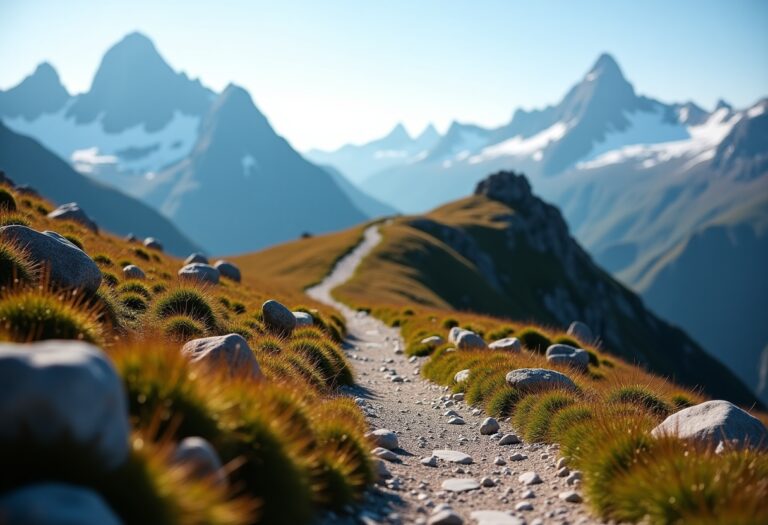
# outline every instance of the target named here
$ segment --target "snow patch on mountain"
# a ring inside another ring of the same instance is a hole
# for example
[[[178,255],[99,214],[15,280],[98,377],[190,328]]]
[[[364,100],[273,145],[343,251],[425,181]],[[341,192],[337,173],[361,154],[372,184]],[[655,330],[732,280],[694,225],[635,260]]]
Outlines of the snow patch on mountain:
[[[542,151],[553,142],[562,138],[567,132],[571,125],[564,122],[557,122],[548,128],[530,137],[526,138],[519,135],[485,148],[478,154],[469,159],[470,164],[475,164],[504,156],[511,156],[534,155],[534,159],[540,160]]]

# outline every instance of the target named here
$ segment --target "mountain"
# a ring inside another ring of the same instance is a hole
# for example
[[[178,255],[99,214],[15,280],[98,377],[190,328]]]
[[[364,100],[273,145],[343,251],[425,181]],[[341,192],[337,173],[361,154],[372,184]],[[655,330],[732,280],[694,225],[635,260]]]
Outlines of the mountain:
[[[92,180],[76,172],[65,162],[33,139],[17,134],[0,122],[0,167],[16,184],[28,184],[47,198],[58,204],[76,201],[100,227],[114,233],[124,235],[132,233],[140,237],[152,236],[160,239],[167,251],[178,256],[184,256],[201,249],[186,237],[166,218],[145,204],[112,188]]]
[[[402,124],[397,124],[390,133],[383,137],[361,145],[346,145],[334,151],[325,151],[313,149],[305,153],[308,159],[318,164],[334,166],[337,170],[355,184],[359,184],[366,177],[384,169],[417,161],[439,141],[440,135],[431,123],[415,138],[411,137]]]
[[[534,195],[526,178],[511,172],[500,172],[481,181],[471,196],[444,205],[422,215],[400,217],[379,225],[382,240],[362,262],[352,279],[334,290],[334,296],[348,304],[375,309],[387,304],[399,309],[413,304],[445,311],[468,311],[512,319],[527,320],[547,326],[565,328],[574,320],[585,321],[599,337],[604,350],[690,386],[702,386],[709,394],[749,405],[755,402],[755,397],[729,369],[708,354],[683,331],[665,322],[646,308],[641,299],[601,269],[570,235],[567,225],[557,209]],[[286,281],[292,269],[305,277],[303,268],[313,268],[317,263],[318,244],[324,242],[343,254],[349,250],[336,245],[342,236],[349,242],[357,242],[361,233],[356,229],[333,236],[281,245],[241,259],[243,263]],[[280,263],[290,259],[290,266]]]
[[[351,201],[355,207],[362,211],[367,216],[371,218],[376,218],[394,215],[399,213],[396,209],[372,197],[358,188],[357,186],[352,183],[334,167],[325,165],[320,167],[330,175],[336,184],[347,196]]]
[[[101,62],[88,92],[71,97],[62,86],[52,65],[43,64],[17,86],[0,94],[0,117],[9,128],[21,134],[32,136],[58,155],[72,164],[76,170],[88,176],[121,188],[135,196],[141,194],[154,173],[186,156],[194,145],[201,120],[210,107],[215,94],[184,74],[173,71],[147,37],[139,33],[131,33],[108,50]]]
[[[211,252],[229,254],[257,249],[267,245],[295,238],[306,232],[317,233],[347,227],[367,219],[325,171],[304,159],[286,140],[276,134],[263,114],[257,109],[248,93],[240,87],[230,85],[217,98],[202,122],[199,136],[189,156],[155,176],[143,198],[154,205]]]

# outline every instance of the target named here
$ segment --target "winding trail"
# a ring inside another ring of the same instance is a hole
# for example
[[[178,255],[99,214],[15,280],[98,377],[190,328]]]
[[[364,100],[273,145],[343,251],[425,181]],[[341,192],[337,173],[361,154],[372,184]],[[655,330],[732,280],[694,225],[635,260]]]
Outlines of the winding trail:
[[[464,523],[479,523],[483,525],[597,523],[582,503],[568,503],[559,498],[560,493],[578,488],[557,475],[557,445],[523,444],[499,445],[499,436],[512,432],[508,423],[501,422],[501,433],[494,436],[480,435],[480,426],[486,415],[462,402],[451,398],[445,388],[431,383],[419,376],[419,368],[426,358],[409,358],[402,353],[403,343],[399,331],[362,312],[357,312],[332,298],[331,291],[348,280],[361,262],[382,239],[377,225],[366,229],[363,241],[338,263],[323,281],[305,292],[313,298],[338,309],[346,319],[348,333],[345,349],[355,369],[358,385],[345,391],[358,399],[372,428],[388,428],[398,435],[397,460],[384,462],[392,476],[367,493],[360,506],[348,509],[348,514],[328,514],[319,521],[324,524],[428,523],[459,524],[455,515],[449,521],[436,521],[442,504],[448,504]],[[467,465],[438,460],[436,466],[425,466],[420,461],[440,448],[467,453],[474,461]],[[488,485],[464,492],[451,492],[442,487],[443,482],[452,478],[470,478]],[[518,479],[522,473],[535,471],[543,482],[528,486]],[[445,413],[452,409],[465,421],[464,425],[449,424]],[[515,455],[525,457],[517,460],[510,459]]]

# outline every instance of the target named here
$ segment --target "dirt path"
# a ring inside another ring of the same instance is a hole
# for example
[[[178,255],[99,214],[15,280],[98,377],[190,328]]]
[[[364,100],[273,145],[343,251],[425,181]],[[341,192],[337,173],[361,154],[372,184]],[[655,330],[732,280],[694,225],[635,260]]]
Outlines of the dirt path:
[[[557,446],[518,443],[503,446],[499,442],[501,435],[514,433],[507,422],[500,422],[501,432],[493,436],[481,435],[480,426],[486,416],[459,400],[451,399],[446,390],[423,379],[417,372],[424,359],[409,358],[402,353],[403,342],[398,331],[361,312],[356,312],[331,298],[331,290],[349,279],[360,262],[379,243],[381,237],[375,225],[366,230],[364,240],[340,262],[323,282],[307,291],[308,295],[341,311],[346,318],[348,333],[346,350],[356,371],[358,387],[349,390],[366,412],[372,429],[392,429],[397,435],[399,443],[395,461],[384,461],[392,476],[367,494],[362,504],[345,515],[325,516],[321,523],[432,523],[451,524],[462,523],[502,524],[596,523],[583,503],[568,503],[559,497],[560,493],[580,488],[557,475]],[[438,458],[436,466],[426,466],[420,461],[433,455],[433,451],[446,449],[461,452],[471,456],[472,464],[458,464]],[[481,487],[462,492],[447,491],[442,483],[453,478],[475,480]],[[541,483],[526,486],[518,477],[527,472],[536,472],[541,479]],[[454,410],[464,421],[464,425],[449,424],[448,410]],[[447,504],[452,510],[442,510]]]

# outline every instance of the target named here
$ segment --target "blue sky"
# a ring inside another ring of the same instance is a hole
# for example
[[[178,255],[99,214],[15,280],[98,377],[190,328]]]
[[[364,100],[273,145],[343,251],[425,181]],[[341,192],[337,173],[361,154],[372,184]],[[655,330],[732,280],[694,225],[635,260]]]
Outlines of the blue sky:
[[[86,91],[104,50],[134,29],[147,33],[170,64],[218,91],[231,81],[246,87],[277,130],[299,148],[338,146],[346,142],[362,142],[385,133],[401,120],[411,132],[418,132],[430,121],[443,131],[453,119],[493,126],[506,122],[516,107],[533,108],[556,102],[582,76],[603,50],[614,55],[639,92],[667,101],[693,100],[710,109],[720,96],[740,107],[768,94],[768,2],[756,0],[710,1],[519,1],[392,0],[385,2],[356,1],[172,1],[0,0],[0,89],[10,88],[44,59],[54,64],[70,92]]]

